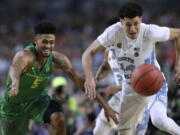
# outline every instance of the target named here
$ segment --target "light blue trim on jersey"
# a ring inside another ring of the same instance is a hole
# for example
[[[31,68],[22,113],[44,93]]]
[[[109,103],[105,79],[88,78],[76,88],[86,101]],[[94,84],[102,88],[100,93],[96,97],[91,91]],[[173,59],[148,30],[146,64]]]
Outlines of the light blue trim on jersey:
[[[162,88],[161,86],[161,88],[157,94],[156,95],[156,101],[160,102],[161,103],[167,108],[167,102],[168,98],[167,91],[168,88],[167,83],[164,77]]]
[[[143,123],[137,125],[136,130],[136,135],[145,135],[145,134],[147,130],[149,121],[150,113],[149,109],[146,107],[145,111],[144,109],[143,118]]]
[[[112,45],[108,48],[110,48],[110,52],[111,50],[116,58],[116,56],[115,47],[116,46]]]
[[[152,51],[151,55],[147,58],[145,60],[145,64],[150,64],[155,65],[156,57],[155,51]]]
[[[153,51],[151,55],[151,64],[154,65],[155,65],[155,59],[156,61],[155,56],[155,51]]]
[[[168,91],[167,83],[165,77],[163,77],[164,79],[163,80],[163,84],[161,88],[157,94],[156,95],[156,101],[159,101],[161,103],[167,108],[167,97],[168,99],[167,94],[167,89]],[[151,57],[146,58],[145,61],[146,64],[150,64],[155,65],[156,58],[156,54],[155,51],[152,51],[151,55],[149,56]]]
[[[143,117],[143,122],[142,124],[138,124],[136,128],[136,135],[145,135],[146,131],[148,127],[148,125],[150,114],[150,110],[154,103],[153,103],[151,107],[148,109],[147,106],[143,114],[144,119]],[[167,109],[167,97],[168,99],[167,94],[167,88],[168,90],[166,79],[165,81],[165,77],[163,80],[163,84],[161,88],[157,94],[156,93],[156,97],[155,102],[159,102],[162,103]]]

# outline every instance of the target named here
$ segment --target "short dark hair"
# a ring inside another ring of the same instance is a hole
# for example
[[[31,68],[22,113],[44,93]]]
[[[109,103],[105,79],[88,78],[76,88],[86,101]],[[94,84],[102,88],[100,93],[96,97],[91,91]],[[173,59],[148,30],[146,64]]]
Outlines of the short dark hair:
[[[137,16],[141,17],[143,13],[143,11],[142,7],[138,4],[134,2],[128,2],[123,5],[122,6],[119,11],[118,13],[118,17],[121,19],[126,18],[124,17],[129,18],[133,18]]]
[[[34,27],[34,30],[35,34],[55,34],[56,32],[56,28],[54,24],[50,22],[44,21],[45,22],[41,22]]]

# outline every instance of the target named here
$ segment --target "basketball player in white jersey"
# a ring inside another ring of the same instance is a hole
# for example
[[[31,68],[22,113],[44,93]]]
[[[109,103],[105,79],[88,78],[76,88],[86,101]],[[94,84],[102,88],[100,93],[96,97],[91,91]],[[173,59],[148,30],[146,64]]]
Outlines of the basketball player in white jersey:
[[[179,134],[180,130],[180,128],[172,119],[167,116],[167,85],[164,77],[164,82],[163,86],[160,90],[156,95],[156,99],[154,103],[150,106],[148,106],[141,112],[139,121],[136,121],[134,130],[136,134],[137,135],[145,135],[148,125],[149,117],[149,113],[152,120],[153,125],[154,125],[158,128],[171,134],[175,135]],[[113,58],[116,58],[112,55],[114,51],[114,46],[110,46],[106,51],[104,60],[97,72],[96,77],[97,82],[105,77],[110,71],[110,67],[115,77],[116,86],[111,86],[109,90],[113,91],[109,93],[114,94],[115,94],[109,101],[110,106],[115,110],[118,112],[118,107],[120,100],[119,101],[121,92],[117,93],[117,92],[121,90],[121,86],[122,80],[121,74],[118,70],[117,61]],[[96,125],[94,129],[94,135],[98,135],[101,134],[106,135],[110,135],[114,130],[118,131],[118,127],[116,125],[113,121],[108,122],[106,118],[105,117],[104,112],[102,109],[96,121]]]
[[[120,119],[119,126],[120,135],[134,135],[135,124],[134,123],[139,120],[141,112],[148,106],[156,101],[156,96],[147,97],[141,96],[134,92],[131,86],[130,81],[130,77],[133,70],[140,65],[145,63],[152,64],[160,68],[155,55],[155,42],[161,42],[171,40],[176,40],[176,50],[177,56],[175,68],[175,77],[174,79],[176,83],[180,84],[180,29],[170,28],[166,27],[162,27],[155,25],[150,25],[142,23],[142,8],[138,4],[134,3],[125,3],[121,8],[119,14],[120,22],[110,26],[89,46],[83,54],[82,61],[86,77],[85,85],[86,94],[92,99],[96,98],[96,93],[95,89],[96,85],[95,80],[92,69],[92,57],[97,53],[104,50],[113,44],[115,48],[113,54],[116,60],[120,71],[122,76],[122,89],[119,106]],[[164,88],[161,92],[166,93],[166,89]],[[173,120],[169,126],[174,126]],[[176,134],[180,135],[180,131]],[[163,86],[166,87],[165,82]]]

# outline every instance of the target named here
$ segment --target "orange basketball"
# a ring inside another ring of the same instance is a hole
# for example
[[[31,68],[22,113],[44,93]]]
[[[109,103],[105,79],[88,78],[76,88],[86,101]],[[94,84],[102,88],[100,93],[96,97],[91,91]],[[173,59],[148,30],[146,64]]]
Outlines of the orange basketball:
[[[143,64],[136,68],[132,74],[131,79],[131,83],[134,90],[135,91],[139,94],[143,96],[150,96],[158,92],[162,86],[163,82],[163,77],[161,72],[158,68],[153,65],[149,64]]]

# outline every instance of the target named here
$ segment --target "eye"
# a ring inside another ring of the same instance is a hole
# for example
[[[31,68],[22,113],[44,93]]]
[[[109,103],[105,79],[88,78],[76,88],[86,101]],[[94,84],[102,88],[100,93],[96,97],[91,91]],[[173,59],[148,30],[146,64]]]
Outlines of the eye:
[[[140,23],[137,22],[133,24],[135,25],[136,26]]]
[[[53,40],[48,42],[51,44],[54,44],[54,41]]]
[[[131,27],[133,25],[128,23],[126,25],[127,27]]]
[[[48,44],[48,41],[46,40],[42,40],[43,45],[44,44]]]

